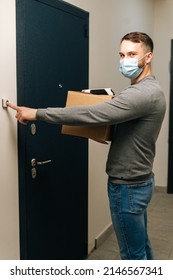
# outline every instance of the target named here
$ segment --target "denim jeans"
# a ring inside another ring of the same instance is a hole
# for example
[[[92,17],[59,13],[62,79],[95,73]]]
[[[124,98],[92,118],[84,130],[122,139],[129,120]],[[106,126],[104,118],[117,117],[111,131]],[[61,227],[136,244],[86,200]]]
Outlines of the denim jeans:
[[[146,181],[142,183],[136,184],[119,184],[113,183],[108,179],[108,192],[112,221],[113,225],[116,235],[120,250],[120,255],[123,260],[139,260],[154,259],[154,257],[149,239],[147,232],[147,213],[146,209],[149,202],[152,196],[153,191],[154,187],[154,178],[152,177]]]

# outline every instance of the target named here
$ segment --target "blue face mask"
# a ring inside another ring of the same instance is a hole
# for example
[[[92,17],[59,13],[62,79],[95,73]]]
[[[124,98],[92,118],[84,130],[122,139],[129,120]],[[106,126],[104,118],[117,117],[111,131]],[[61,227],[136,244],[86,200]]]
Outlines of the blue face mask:
[[[140,68],[138,65],[138,61],[139,61],[137,58],[124,58],[124,59],[120,61],[119,71],[126,77],[130,79],[134,79],[138,77],[142,72],[144,68],[145,67]],[[142,59],[141,57],[140,61],[141,59]]]

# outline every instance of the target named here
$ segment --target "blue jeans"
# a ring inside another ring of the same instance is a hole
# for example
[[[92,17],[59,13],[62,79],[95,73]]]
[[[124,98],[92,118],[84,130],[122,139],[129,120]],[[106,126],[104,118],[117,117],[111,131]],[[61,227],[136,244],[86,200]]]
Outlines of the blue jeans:
[[[154,187],[154,178],[152,177],[143,183],[129,185],[127,184],[119,184],[113,183],[108,179],[108,192],[112,221],[113,225],[116,235],[120,250],[120,255],[123,260],[139,260],[154,259],[154,257],[151,246],[148,236],[147,231],[147,213],[146,209],[149,202],[152,196],[153,191]]]

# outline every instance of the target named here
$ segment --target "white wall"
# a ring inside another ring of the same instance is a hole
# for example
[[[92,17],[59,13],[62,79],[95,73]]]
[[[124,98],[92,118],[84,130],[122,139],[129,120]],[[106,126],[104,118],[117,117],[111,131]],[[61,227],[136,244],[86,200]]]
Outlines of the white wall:
[[[0,148],[0,157],[1,161],[0,166],[0,259],[19,259],[19,229],[18,206],[18,180],[17,157],[16,128],[16,122],[14,118],[6,109],[2,109],[1,103],[0,106]],[[15,1],[11,0],[1,0],[0,3],[0,72],[0,98],[7,98],[16,104],[16,59],[15,50],[16,46],[15,39]]]
[[[169,113],[169,106],[170,84],[170,72],[169,72],[171,53],[171,39],[173,39],[173,28],[172,30],[173,23],[173,0],[155,0],[154,25],[154,40],[155,44],[154,61],[154,65],[153,69],[157,79],[159,80],[165,94],[167,103],[167,110],[166,115],[162,129],[157,143],[157,156],[155,160],[154,170],[156,175],[156,182],[161,186],[167,186],[167,178],[168,156],[168,135]]]
[[[155,55],[153,68],[155,76],[159,79],[167,97],[167,101],[169,106],[169,75],[168,66],[170,58],[170,40],[172,36],[171,26],[173,25],[172,13],[173,9],[173,0],[108,0],[68,0],[67,2],[74,4],[90,12],[90,71],[89,75],[90,87],[112,87],[116,93],[120,92],[122,88],[128,84],[128,80],[122,77],[118,70],[119,59],[118,54],[120,40],[123,35],[128,32],[137,30],[146,32],[154,38],[155,44]],[[0,127],[1,131],[0,146],[1,163],[0,178],[0,259],[14,259],[19,258],[18,197],[17,153],[16,132],[16,123],[13,112],[2,109],[0,103]],[[89,150],[89,251],[94,245],[94,239],[109,226],[110,222],[106,185],[107,179],[105,172],[105,165],[109,146],[99,144],[90,140]],[[5,97],[16,103],[16,68],[15,45],[15,0],[0,0],[0,98]],[[162,186],[166,186],[167,180],[167,165],[168,117],[166,117],[157,145],[157,154],[154,169],[156,176],[156,184]]]

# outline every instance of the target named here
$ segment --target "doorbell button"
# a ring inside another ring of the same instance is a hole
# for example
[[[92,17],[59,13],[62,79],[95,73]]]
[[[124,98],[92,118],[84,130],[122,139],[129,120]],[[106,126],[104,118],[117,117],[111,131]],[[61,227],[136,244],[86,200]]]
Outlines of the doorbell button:
[[[10,102],[6,99],[2,99],[2,108],[7,108],[8,107],[7,102]]]

